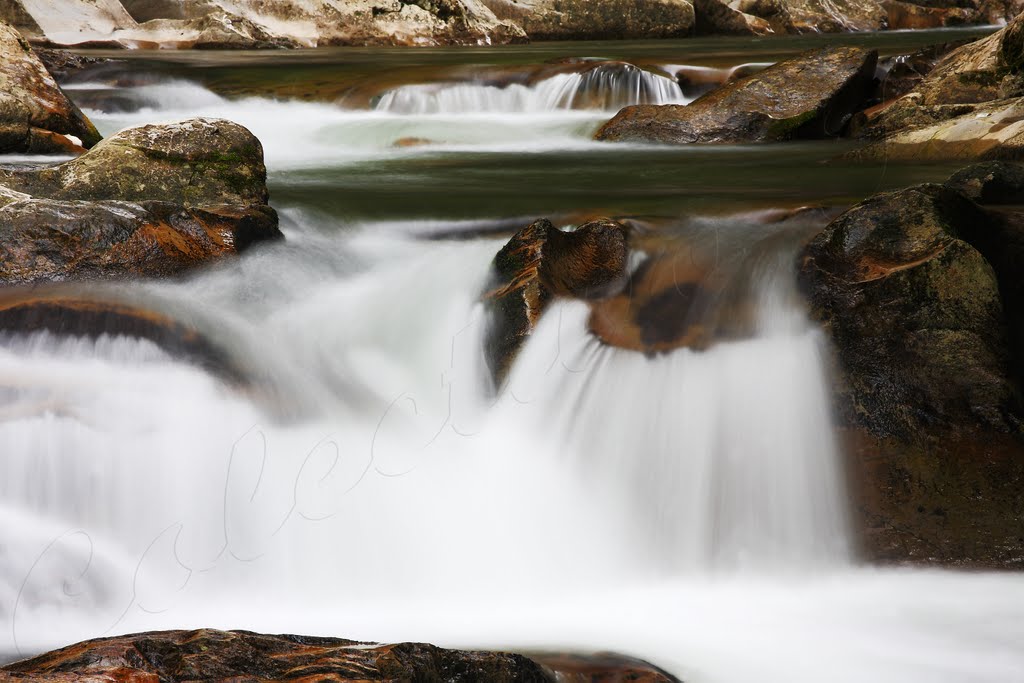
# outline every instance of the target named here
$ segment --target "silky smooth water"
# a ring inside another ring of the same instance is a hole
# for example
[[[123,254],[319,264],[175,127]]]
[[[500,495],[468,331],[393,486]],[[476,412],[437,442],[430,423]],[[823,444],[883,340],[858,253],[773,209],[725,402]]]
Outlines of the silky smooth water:
[[[382,73],[380,94],[401,92],[408,105],[319,101],[217,92],[189,78],[189,69],[131,63],[129,84],[94,79],[71,91],[105,134],[132,124],[208,114],[240,121],[264,141],[272,194],[287,239],[180,280],[106,285],[105,294],[160,310],[206,333],[254,378],[248,389],[234,388],[138,339],[60,339],[46,334],[5,338],[0,345],[0,624],[0,653],[24,654],[90,637],[146,629],[209,626],[491,648],[613,650],[644,657],[688,681],[1010,681],[1024,679],[1024,576],[871,568],[858,559],[831,420],[825,338],[807,322],[793,286],[794,241],[761,239],[779,229],[740,209],[842,203],[884,187],[943,176],[945,168],[857,169],[821,164],[837,151],[833,143],[678,150],[594,143],[588,136],[610,113],[557,98],[535,108],[467,79],[467,89],[495,106],[441,105],[435,78],[417,81],[417,72]],[[491,259],[507,236],[486,236],[556,212],[650,213],[659,219],[716,214],[709,224],[732,260],[754,265],[737,276],[757,310],[753,336],[697,352],[685,349],[652,357],[602,346],[587,332],[586,307],[559,303],[547,313],[499,392],[491,387],[481,359],[482,311],[477,301]],[[424,139],[419,147],[394,147],[403,136]]]

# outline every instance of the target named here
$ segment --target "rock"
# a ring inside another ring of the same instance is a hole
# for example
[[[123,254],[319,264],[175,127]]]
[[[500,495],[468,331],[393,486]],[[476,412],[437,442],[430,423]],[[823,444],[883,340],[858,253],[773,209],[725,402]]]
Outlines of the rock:
[[[890,30],[914,30],[938,28],[970,24],[976,15],[970,9],[962,7],[940,7],[924,6],[910,2],[904,2],[900,0],[883,0],[882,7],[887,11],[887,25]]]
[[[178,48],[184,47],[217,48],[306,47],[337,45],[430,45],[511,43],[526,39],[521,27],[500,20],[479,0],[325,0],[255,3],[232,0],[205,0],[187,3],[150,0],[96,0],[87,4],[74,0],[54,0],[46,5],[22,0],[8,0],[0,5],[0,18],[6,18],[30,33],[34,39],[52,45],[75,46],[102,44],[109,47]]]
[[[0,172],[0,282],[11,284],[56,280],[176,275],[211,260],[243,251],[256,242],[281,238],[276,213],[268,204],[261,143],[242,126],[218,119],[194,119],[179,123],[129,129],[107,139],[83,156],[57,166],[36,170]]]
[[[176,683],[195,680],[210,681],[272,680],[279,681],[493,681],[497,683],[553,683],[557,680],[597,683],[608,681],[638,681],[646,683],[678,683],[675,678],[641,661],[610,654],[588,656],[546,655],[543,664],[525,656],[511,653],[450,650],[423,643],[375,644],[328,637],[285,635],[264,635],[243,631],[222,631],[204,629],[192,631],[170,631],[143,633],[88,641],[0,668],[0,675],[15,681],[73,681],[88,676],[90,680]]]
[[[835,347],[839,419],[849,449],[855,502],[868,530],[865,541],[872,559],[1007,567],[1018,561],[1024,548],[1017,520],[1024,507],[1024,440],[1021,436],[1021,406],[1001,285],[981,246],[991,235],[992,216],[965,197],[940,185],[923,185],[874,196],[845,212],[809,243],[802,255],[799,278],[814,318],[822,322]]]
[[[694,6],[687,0],[604,0],[600,3],[589,0],[480,0],[497,18],[521,27],[530,40],[629,39],[683,37],[692,33],[694,25]]]
[[[889,130],[898,127],[910,128],[890,135],[881,140],[841,156],[845,161],[872,162],[914,162],[960,160],[965,162],[983,160],[1024,160],[1024,97],[978,105],[954,105],[919,109],[901,108],[873,123],[876,129]],[[939,118],[940,122],[926,126],[930,118]]]
[[[483,297],[489,318],[485,338],[486,359],[496,386],[500,386],[520,346],[532,332],[544,311],[555,297],[572,297],[592,300],[614,295],[626,282],[628,253],[626,230],[620,223],[606,219],[598,219],[584,224],[569,233],[558,230],[547,220],[539,220],[517,232],[498,253],[493,261],[490,278]]]
[[[188,361],[233,384],[240,385],[249,384],[248,374],[237,366],[228,353],[194,329],[155,311],[124,303],[105,297],[83,295],[79,290],[73,293],[59,290],[48,291],[40,288],[30,290],[6,288],[0,296],[0,331],[10,334],[28,334],[44,331],[57,335],[97,338],[103,335],[135,337],[149,340],[173,357]]]
[[[915,90],[921,97],[921,104],[926,105],[977,103],[1024,94],[1018,80],[1024,60],[1024,16],[1019,16],[999,31],[985,38],[965,45],[947,55],[936,65]]]
[[[689,105],[645,105],[625,107],[595,135],[598,140],[675,143],[733,143],[838,136],[855,110],[862,105],[873,87],[877,53],[859,48],[846,47],[813,50],[742,79],[730,82],[702,96]]]
[[[786,4],[793,23],[794,31],[800,33],[868,31],[878,31],[886,28],[887,13],[878,0],[787,0]]]
[[[60,49],[34,48],[34,52],[50,74],[58,81],[63,82],[74,73],[101,64],[113,61],[108,59],[74,53],[68,50]]]
[[[94,126],[66,96],[18,32],[6,24],[0,23],[0,153],[15,152],[73,154],[82,152],[84,147],[91,147],[101,139]]]
[[[695,31],[697,35],[766,35],[774,33],[774,29],[768,21],[762,18],[733,8],[718,0],[694,0],[695,22]]]
[[[262,145],[254,135],[241,125],[223,119],[195,118],[176,123],[141,126],[127,129],[109,137],[85,155],[60,165],[36,171],[0,172],[0,182],[10,188],[36,196],[64,200],[103,200],[144,201],[156,199],[190,207],[216,205],[265,205],[268,200]]]
[[[954,173],[946,182],[946,186],[958,191],[965,196],[981,204],[1009,204],[1024,205],[1024,164],[1001,162],[983,162],[966,167]]]

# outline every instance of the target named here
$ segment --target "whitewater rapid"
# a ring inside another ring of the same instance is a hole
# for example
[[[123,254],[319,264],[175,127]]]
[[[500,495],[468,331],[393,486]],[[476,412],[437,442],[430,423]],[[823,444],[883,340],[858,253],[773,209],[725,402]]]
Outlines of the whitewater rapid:
[[[240,391],[139,339],[60,340],[46,334],[6,339],[0,345],[0,377],[4,377],[0,460],[0,654],[26,654],[96,636],[159,628],[220,627],[487,648],[614,650],[645,658],[690,682],[1004,683],[1024,678],[1024,576],[877,568],[860,563],[849,525],[840,455],[831,433],[824,340],[795,303],[786,252],[753,278],[759,314],[754,338],[650,358],[601,346],[586,332],[586,308],[570,302],[550,310],[518,359],[505,391],[495,397],[486,384],[480,349],[483,322],[477,296],[502,237],[429,242],[418,236],[452,222],[363,223],[289,206],[281,215],[286,240],[183,280],[108,286],[111,292],[167,312],[208,334],[260,380],[252,391]],[[354,147],[369,155],[420,154],[390,147],[394,137],[437,130],[449,144],[487,147],[528,144],[547,150],[579,144],[602,112],[399,114],[266,99],[226,100],[194,84],[170,83],[135,90],[149,102],[135,111],[89,113],[102,130],[191,114],[224,116],[249,126],[264,141],[272,181],[286,182],[287,170],[347,163]]]

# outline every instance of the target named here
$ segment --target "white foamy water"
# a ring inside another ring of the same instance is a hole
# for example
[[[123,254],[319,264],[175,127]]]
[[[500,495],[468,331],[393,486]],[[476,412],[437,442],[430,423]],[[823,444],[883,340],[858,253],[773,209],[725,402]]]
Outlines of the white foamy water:
[[[677,82],[669,77],[651,73],[628,65],[617,68],[595,68],[587,72],[558,74],[531,85],[509,84],[501,86],[475,83],[418,84],[399,87],[383,94],[375,106],[377,110],[404,114],[473,113],[491,112],[512,113],[531,113],[578,109],[596,109],[613,113],[625,106],[636,104],[683,104],[687,102]]]
[[[434,243],[407,238],[439,224],[348,226],[340,219],[285,212],[287,240],[183,281],[118,286],[114,289],[196,325],[256,374],[252,388],[231,387],[137,339],[61,340],[45,335],[3,340],[0,355],[0,653],[28,653],[91,637],[146,629],[209,626],[493,648],[615,650],[648,659],[691,682],[1006,683],[1024,676],[1024,576],[863,567],[852,548],[840,456],[833,441],[821,336],[793,303],[787,254],[751,275],[759,312],[756,336],[699,353],[683,350],[653,358],[598,346],[586,331],[585,310],[577,304],[553,307],[518,359],[505,393],[490,395],[479,349],[483,322],[476,298],[500,239]],[[259,99],[228,102],[207,93],[190,109],[187,90],[154,89],[148,111],[96,117],[102,127],[196,114],[223,116],[249,125],[263,139],[272,173],[290,165],[323,166],[358,143],[360,119],[373,131],[395,120],[466,136],[453,122],[484,131],[505,119],[520,121],[525,141],[554,144],[530,128],[529,114],[396,115]],[[282,403],[297,409],[285,419],[269,407]],[[581,113],[558,112],[559,126]],[[369,153],[386,154],[382,136]]]

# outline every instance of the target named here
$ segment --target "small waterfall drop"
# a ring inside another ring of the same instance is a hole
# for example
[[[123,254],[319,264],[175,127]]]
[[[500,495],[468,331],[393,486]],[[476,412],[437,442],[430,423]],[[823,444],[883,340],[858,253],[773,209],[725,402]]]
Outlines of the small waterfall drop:
[[[468,113],[535,113],[579,109],[615,111],[625,106],[637,104],[683,104],[687,102],[679,85],[674,79],[646,71],[631,65],[598,66],[582,72],[557,74],[530,85],[514,83],[501,86],[473,82],[407,85],[383,93],[376,105],[376,110],[409,115]]]

